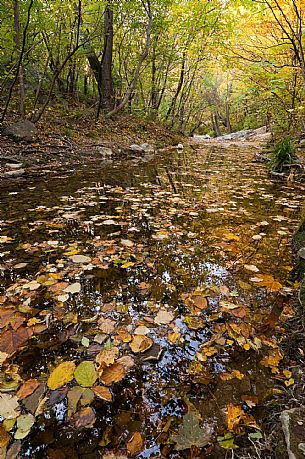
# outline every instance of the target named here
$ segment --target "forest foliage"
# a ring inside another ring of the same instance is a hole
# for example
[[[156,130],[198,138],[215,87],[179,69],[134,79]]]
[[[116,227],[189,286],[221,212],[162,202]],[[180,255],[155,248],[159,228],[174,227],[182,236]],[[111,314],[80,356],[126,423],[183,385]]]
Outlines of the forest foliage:
[[[279,131],[300,130],[304,128],[303,114],[304,110],[305,68],[303,25],[305,4],[304,0],[103,0],[78,0],[66,2],[61,0],[0,0],[0,92],[1,106],[0,119],[3,124],[12,112],[37,122],[56,104],[71,109],[71,100],[78,105],[81,112],[94,107],[97,119],[100,115],[111,116],[123,111],[161,121],[183,133],[204,133],[218,135],[245,128],[253,128],[265,125]]]

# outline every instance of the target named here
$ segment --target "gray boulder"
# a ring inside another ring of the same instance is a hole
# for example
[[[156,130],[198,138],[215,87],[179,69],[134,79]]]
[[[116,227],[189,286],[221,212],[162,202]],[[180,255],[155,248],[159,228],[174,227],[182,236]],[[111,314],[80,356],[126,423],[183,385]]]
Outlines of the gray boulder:
[[[27,120],[22,120],[9,126],[3,131],[3,135],[13,139],[14,140],[19,141],[32,142],[35,138],[38,132],[38,131],[35,125],[31,122]]]
[[[153,153],[154,151],[154,147],[151,145],[147,143],[145,143],[140,145],[134,144],[130,145],[129,149],[133,152],[138,153]]]

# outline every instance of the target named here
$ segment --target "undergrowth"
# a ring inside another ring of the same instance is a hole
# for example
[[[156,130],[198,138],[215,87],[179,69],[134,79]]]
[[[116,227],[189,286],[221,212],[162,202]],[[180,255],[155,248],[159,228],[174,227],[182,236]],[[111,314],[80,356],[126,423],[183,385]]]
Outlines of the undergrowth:
[[[293,141],[289,138],[285,138],[277,143],[271,157],[270,167],[272,171],[280,173],[284,171],[285,167],[289,166],[290,164],[294,163],[297,158],[296,156],[295,147]]]

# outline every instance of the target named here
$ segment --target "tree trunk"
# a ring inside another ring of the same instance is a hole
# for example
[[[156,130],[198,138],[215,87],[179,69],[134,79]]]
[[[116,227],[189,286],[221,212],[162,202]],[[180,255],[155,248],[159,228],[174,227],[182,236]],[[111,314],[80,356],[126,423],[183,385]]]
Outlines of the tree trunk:
[[[147,6],[143,0],[143,4],[145,8],[146,12],[148,16],[148,22],[146,30],[146,41],[145,46],[143,52],[140,57],[136,68],[133,77],[132,81],[123,99],[119,105],[112,110],[107,113],[107,117],[110,117],[120,112],[129,102],[133,96],[140,74],[142,66],[145,60],[149,53],[151,42],[152,19],[151,4],[150,0],[147,0]]]
[[[100,108],[103,112],[107,112],[111,111],[114,107],[114,99],[113,78],[112,74],[113,58],[113,11],[111,7],[111,2],[109,1],[105,9],[104,14],[104,46],[102,60],[100,68],[100,78],[99,82],[100,86]]]
[[[16,48],[16,52],[17,56],[20,56],[21,50],[20,27],[20,19],[19,0],[14,0],[14,21],[15,37],[14,37]],[[21,61],[20,63],[18,74],[19,88],[19,112],[22,118],[26,117],[25,116],[25,95],[24,76],[23,65]]]

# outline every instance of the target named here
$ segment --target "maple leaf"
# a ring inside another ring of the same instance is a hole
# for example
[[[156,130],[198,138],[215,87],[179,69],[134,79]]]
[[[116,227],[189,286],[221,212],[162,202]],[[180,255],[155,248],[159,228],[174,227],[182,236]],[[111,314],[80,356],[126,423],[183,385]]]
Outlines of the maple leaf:
[[[277,292],[281,290],[283,286],[271,275],[262,274],[258,274],[256,277],[251,279],[252,281],[257,283],[261,287],[266,287],[267,290],[271,292]]]
[[[200,427],[199,420],[198,416],[191,412],[189,412],[183,417],[183,421],[176,436],[173,436],[173,440],[176,444],[175,449],[178,451],[192,448],[194,446],[201,448],[207,445],[211,440],[212,430],[211,426],[207,425],[204,428]]]

